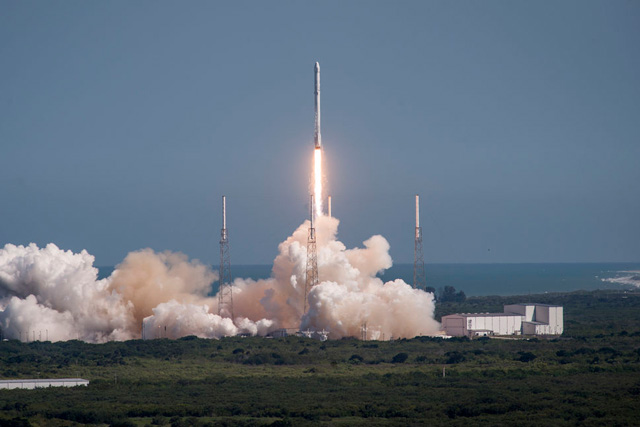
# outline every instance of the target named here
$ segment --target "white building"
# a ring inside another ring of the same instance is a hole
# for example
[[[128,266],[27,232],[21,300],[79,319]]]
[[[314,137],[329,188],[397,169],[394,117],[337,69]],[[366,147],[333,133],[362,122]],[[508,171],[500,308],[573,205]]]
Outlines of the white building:
[[[503,313],[466,313],[462,314],[454,314],[442,317],[442,325],[447,335],[456,336],[475,336],[498,335],[512,335],[519,334],[522,328],[522,316],[517,314]]]
[[[544,304],[516,304],[512,305],[505,305],[504,308],[505,313],[517,313],[523,315],[523,326],[522,333],[526,335],[559,335],[563,333],[563,307],[559,306]]]
[[[560,335],[563,331],[563,307],[544,304],[515,304],[504,306],[504,313],[472,313],[454,314],[442,317],[442,327],[446,334],[452,336],[466,336],[470,337],[492,335]]]
[[[0,380],[0,389],[14,389],[18,388],[25,389],[32,389],[44,387],[61,387],[88,386],[89,380],[78,378],[65,378],[61,379],[33,379],[11,380]]]

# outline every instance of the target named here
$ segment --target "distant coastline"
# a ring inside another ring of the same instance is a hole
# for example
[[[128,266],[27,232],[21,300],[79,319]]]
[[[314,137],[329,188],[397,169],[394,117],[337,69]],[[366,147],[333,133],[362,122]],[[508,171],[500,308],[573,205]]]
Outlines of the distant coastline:
[[[427,285],[437,289],[446,286],[452,286],[459,290],[463,290],[467,296],[512,295],[535,294],[549,292],[569,292],[579,290],[609,289],[614,290],[635,289],[640,288],[640,262],[636,263],[539,263],[497,264],[426,264]],[[249,278],[254,280],[270,278],[272,265],[232,265],[233,277]],[[410,284],[413,280],[413,264],[397,264],[378,276],[384,281],[401,279]],[[99,268],[99,278],[109,277],[115,267],[103,266]],[[217,283],[214,283],[212,293],[217,292]]]

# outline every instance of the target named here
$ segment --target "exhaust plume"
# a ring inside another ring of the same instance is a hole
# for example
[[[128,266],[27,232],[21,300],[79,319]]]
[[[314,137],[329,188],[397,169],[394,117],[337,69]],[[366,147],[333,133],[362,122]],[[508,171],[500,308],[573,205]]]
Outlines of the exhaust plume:
[[[308,311],[303,317],[307,230],[310,224],[306,221],[279,245],[270,278],[258,280],[236,278],[233,285],[235,319],[218,316],[217,298],[209,295],[212,283],[218,279],[218,273],[196,260],[190,261],[183,254],[167,252],[159,253],[146,249],[130,253],[108,278],[98,280],[98,270],[93,266],[94,257],[84,250],[79,253],[61,250],[54,243],[39,249],[34,243],[27,246],[5,245],[0,251],[0,325],[6,338],[27,340],[47,338],[52,341],[75,339],[94,342],[140,338],[177,338],[189,335],[212,338],[242,334],[263,335],[280,328],[296,328],[329,331],[329,338],[360,337],[360,327],[366,322],[370,339],[411,337],[438,333],[440,325],[433,317],[434,308],[433,295],[413,288],[400,279],[385,283],[375,275],[392,266],[388,241],[378,234],[365,241],[362,248],[347,249],[336,237],[339,222],[335,217],[319,216],[316,223],[319,282],[308,294]]]
[[[323,192],[322,187],[323,187],[322,158],[322,149],[317,147],[314,151],[313,183],[313,193],[315,200],[315,215],[318,217],[323,214],[322,200],[323,202]]]

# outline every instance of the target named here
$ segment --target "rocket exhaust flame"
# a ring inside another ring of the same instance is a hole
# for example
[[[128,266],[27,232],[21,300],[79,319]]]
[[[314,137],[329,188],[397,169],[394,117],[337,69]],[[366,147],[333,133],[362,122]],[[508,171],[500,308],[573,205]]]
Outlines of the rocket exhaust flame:
[[[314,151],[314,159],[313,182],[313,192],[315,200],[315,213],[317,217],[321,216],[323,211],[322,204],[322,149],[317,147]]]

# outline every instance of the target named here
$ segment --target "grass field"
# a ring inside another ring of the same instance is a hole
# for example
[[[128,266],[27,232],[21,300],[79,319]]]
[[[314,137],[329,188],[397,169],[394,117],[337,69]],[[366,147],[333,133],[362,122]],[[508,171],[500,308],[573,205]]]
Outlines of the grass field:
[[[4,379],[48,377],[83,377],[92,381],[88,387],[23,390],[0,390],[0,425],[67,425],[90,424],[128,425],[421,425],[515,424],[520,425],[637,425],[640,412],[640,293],[598,291],[518,297],[473,297],[462,303],[437,305],[437,317],[454,312],[502,311],[502,304],[531,301],[560,304],[565,307],[565,333],[561,338],[508,340],[482,338],[473,340],[420,337],[414,339],[381,342],[350,339],[323,342],[295,337],[282,339],[248,338],[162,340],[115,342],[98,345],[74,341],[57,343],[8,341],[0,343],[0,376]]]

